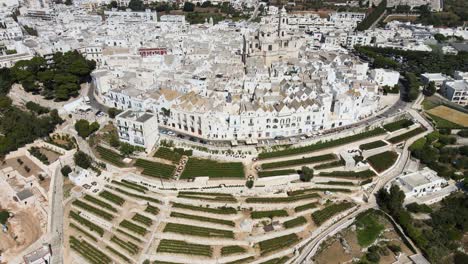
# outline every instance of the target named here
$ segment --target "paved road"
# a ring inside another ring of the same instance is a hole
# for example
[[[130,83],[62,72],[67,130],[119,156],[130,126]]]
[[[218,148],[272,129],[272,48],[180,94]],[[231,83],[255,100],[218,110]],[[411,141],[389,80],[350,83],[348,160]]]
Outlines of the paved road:
[[[90,100],[90,101],[89,105],[94,109],[99,110],[106,113],[109,108],[109,107],[106,106],[100,103],[96,98],[94,91],[95,91],[95,87],[94,82],[90,82],[88,92],[88,94],[87,94]]]
[[[50,204],[51,208],[50,212],[51,216],[51,230],[50,228],[52,256],[51,261],[52,264],[63,264],[63,251],[62,253],[63,245],[63,203],[62,205],[63,197],[63,177],[60,171],[61,166],[57,166],[57,167],[53,176],[53,190],[52,199]]]

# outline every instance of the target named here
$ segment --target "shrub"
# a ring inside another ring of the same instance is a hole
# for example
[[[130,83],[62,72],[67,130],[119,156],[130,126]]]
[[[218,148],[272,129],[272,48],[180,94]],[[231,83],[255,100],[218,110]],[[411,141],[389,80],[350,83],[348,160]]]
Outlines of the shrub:
[[[76,165],[82,168],[87,169],[90,167],[91,167],[92,162],[92,158],[88,155],[85,153],[81,151],[79,151],[74,154],[74,161]]]
[[[66,165],[61,168],[61,172],[63,176],[68,177],[68,176],[72,171],[71,167],[68,165]]]

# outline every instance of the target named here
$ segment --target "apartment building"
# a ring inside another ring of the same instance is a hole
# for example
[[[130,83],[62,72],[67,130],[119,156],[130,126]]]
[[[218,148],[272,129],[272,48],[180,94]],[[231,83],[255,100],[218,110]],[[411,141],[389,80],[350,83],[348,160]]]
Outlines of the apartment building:
[[[147,112],[131,110],[128,110],[123,112],[116,116],[116,124],[118,129],[119,139],[132,145],[142,147],[147,151],[149,151],[153,148],[159,137],[158,122],[156,115]]]

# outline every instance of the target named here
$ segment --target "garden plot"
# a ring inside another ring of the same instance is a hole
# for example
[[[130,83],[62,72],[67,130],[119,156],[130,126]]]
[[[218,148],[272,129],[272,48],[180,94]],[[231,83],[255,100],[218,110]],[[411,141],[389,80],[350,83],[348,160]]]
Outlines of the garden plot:
[[[152,161],[141,159],[137,159],[136,163],[135,161],[135,166],[143,169],[142,174],[147,176],[168,179],[172,178],[173,175],[175,170],[175,166],[173,165],[164,164],[159,162]]]
[[[269,169],[274,169],[283,167],[287,167],[304,165],[316,163],[333,160],[337,159],[337,156],[333,154],[325,154],[323,155],[310,157],[306,158],[296,159],[281,161],[277,162],[265,163],[261,165],[262,169],[266,170]]]
[[[445,106],[438,106],[436,107],[431,109],[427,112],[432,116],[435,116],[449,121],[450,122],[454,123],[462,127],[468,127],[468,114],[456,110]]]
[[[213,160],[194,158],[189,158],[184,170],[179,178],[184,179],[199,177],[222,178],[245,178],[244,167],[241,162],[218,162]]]

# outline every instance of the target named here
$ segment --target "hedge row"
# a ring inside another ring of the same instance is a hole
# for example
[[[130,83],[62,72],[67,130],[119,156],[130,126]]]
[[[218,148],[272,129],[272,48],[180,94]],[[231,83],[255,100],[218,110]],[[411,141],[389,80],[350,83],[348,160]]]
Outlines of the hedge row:
[[[158,245],[157,252],[168,253],[179,254],[192,255],[196,255],[210,257],[212,256],[213,251],[212,247],[208,245],[204,245],[189,243],[182,241],[176,240],[162,239]]]
[[[230,226],[234,228],[235,224],[233,221],[221,219],[212,218],[195,215],[191,215],[182,213],[175,212],[171,212],[170,216],[173,217],[177,218],[181,218],[193,220],[197,220],[197,221],[213,223]]]
[[[395,144],[401,142],[417,135],[424,132],[426,130],[423,128],[421,126],[410,131],[400,135],[393,137],[387,140],[393,144]]]
[[[286,175],[297,174],[297,170],[291,169],[286,169],[282,170],[266,171],[259,171],[258,173],[258,177],[262,178],[264,177],[281,176]]]
[[[163,231],[164,232],[168,232],[187,235],[205,237],[229,238],[233,239],[234,238],[234,234],[232,231],[228,230],[216,229],[212,228],[208,228],[197,226],[181,224],[171,223],[167,223]]]
[[[291,228],[303,225],[307,223],[307,221],[304,216],[299,216],[299,217],[286,221],[283,224],[284,227],[288,229],[289,228]]]
[[[299,237],[295,234],[290,234],[284,236],[278,237],[271,239],[259,242],[258,244],[260,247],[261,255],[262,255],[281,249],[288,247],[290,247],[295,244],[299,241]]]
[[[266,170],[267,169],[271,169],[283,167],[293,166],[304,165],[312,163],[316,163],[326,161],[333,160],[337,158],[336,155],[332,154],[325,154],[323,155],[305,158],[289,160],[282,161],[269,163],[265,163],[261,165],[262,169]]]
[[[377,140],[379,141],[376,141],[360,145],[359,148],[359,149],[364,150],[368,150],[377,148],[382,147],[387,145],[388,144],[381,140]]]
[[[375,172],[371,170],[365,170],[363,171],[356,172],[354,171],[339,171],[325,172],[321,172],[320,171],[319,176],[330,177],[342,177],[349,178],[347,177],[354,178],[361,178],[365,179],[370,178],[376,176]]]
[[[251,218],[254,219],[266,218],[281,217],[287,217],[288,215],[287,211],[283,210],[272,210],[270,211],[255,211],[251,212]]]
[[[125,201],[123,198],[110,192],[106,190],[105,190],[100,193],[99,192],[99,196],[111,202],[120,206],[123,205],[123,204]]]
[[[315,193],[306,193],[308,194],[303,194],[291,195],[287,197],[255,197],[247,198],[246,201],[248,203],[285,203],[294,202],[302,200],[309,199],[319,198],[320,196],[319,194]]]
[[[178,203],[173,203],[173,208],[177,208],[189,210],[193,211],[197,211],[209,213],[226,215],[233,214],[237,214],[237,210],[236,209],[231,207],[211,208],[190,205]]]

